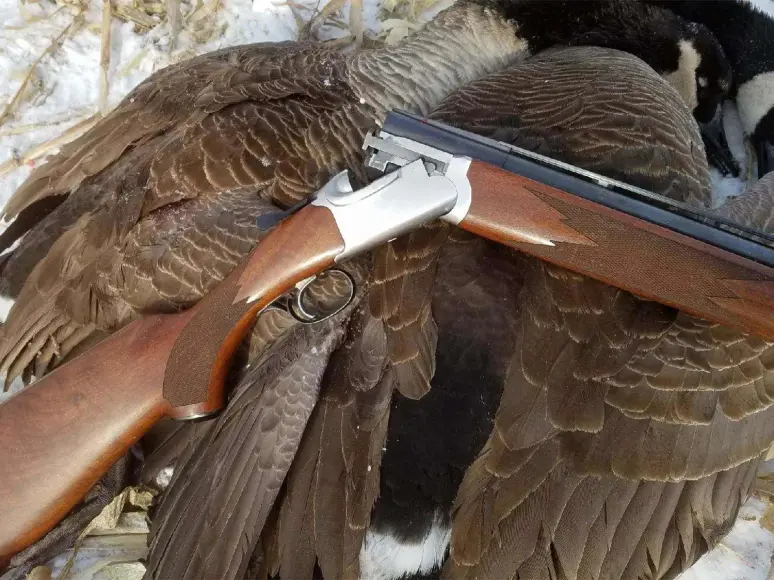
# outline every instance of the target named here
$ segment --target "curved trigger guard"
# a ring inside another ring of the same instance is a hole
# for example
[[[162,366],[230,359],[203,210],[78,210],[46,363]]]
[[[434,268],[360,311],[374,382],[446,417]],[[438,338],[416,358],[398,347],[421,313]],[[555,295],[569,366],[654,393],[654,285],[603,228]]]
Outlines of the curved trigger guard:
[[[309,286],[317,279],[317,275],[305,279],[297,283],[292,291],[274,302],[269,308],[277,308],[285,311],[302,324],[313,324],[321,322],[339,313],[350,304],[354,297],[355,291],[355,283],[352,277],[345,271],[337,268],[333,268],[325,271],[328,272],[336,272],[344,275],[348,282],[349,290],[349,294],[340,306],[328,312],[321,313],[316,315],[307,311],[303,303],[304,294]]]

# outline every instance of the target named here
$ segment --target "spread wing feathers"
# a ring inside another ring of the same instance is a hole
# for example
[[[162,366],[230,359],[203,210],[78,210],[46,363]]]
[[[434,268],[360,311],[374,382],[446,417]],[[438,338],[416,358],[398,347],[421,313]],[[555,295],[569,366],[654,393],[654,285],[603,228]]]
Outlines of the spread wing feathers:
[[[652,419],[633,419],[614,409],[607,409],[604,428],[597,434],[564,434],[562,438],[566,451],[578,468],[591,473],[599,474],[612,472],[625,477],[670,481],[686,478],[695,479],[744,462],[769,448],[774,437],[774,406],[740,420],[734,420],[719,411],[708,425],[699,425],[667,423]]]
[[[445,567],[444,576],[448,578],[535,579],[571,578],[580,580],[607,579],[671,578],[688,568],[699,556],[717,543],[733,524],[739,508],[749,495],[762,455],[733,468],[696,480],[662,482],[628,479],[609,474],[602,476],[583,475],[560,459],[559,446],[551,439],[535,446],[528,460],[522,457],[518,469],[505,480],[490,482],[479,494],[476,502],[457,513],[457,519],[466,516],[467,534],[452,544],[452,556]],[[468,485],[482,485],[480,481],[465,480]]]
[[[583,471],[657,480],[695,479],[747,461],[767,448],[774,437],[774,377],[770,370],[773,355],[770,343],[688,316],[555,267],[535,263],[525,284],[518,339],[495,424],[499,434],[511,450],[527,448],[561,432],[564,454],[571,455]]]
[[[656,348],[637,354],[613,380],[619,388],[610,390],[606,401],[628,416],[635,418],[653,418],[667,423],[710,424],[718,409],[731,420],[739,420],[767,408],[774,399],[774,351],[766,341],[681,314]]]
[[[628,578],[672,576],[689,565],[728,530],[747,492],[760,457],[774,439],[772,345],[724,327],[710,324],[533,259],[523,287],[513,353],[493,431],[478,457],[468,469],[454,503],[451,554],[444,574],[457,578]],[[449,123],[463,118],[466,127],[695,204],[708,203],[708,174],[696,127],[672,91],[636,60],[606,51],[586,48],[541,53],[518,67],[467,85],[443,104],[434,116]],[[623,104],[643,98],[640,86],[649,86],[649,104],[631,112]],[[658,119],[641,114],[658,108]],[[763,190],[753,202],[763,208]],[[588,141],[589,131],[600,138]]]
[[[411,399],[419,399],[429,390],[432,377],[435,371],[435,351],[437,343],[437,329],[431,313],[431,300],[440,249],[448,237],[449,227],[445,224],[438,222],[425,226],[382,247],[375,252],[373,285],[370,295],[370,304],[374,316],[383,320],[387,334],[387,346],[396,386],[401,394]]]
[[[364,133],[373,125],[370,110],[357,99],[339,75],[343,54],[314,45],[292,44],[242,47],[202,57],[166,70],[140,86],[104,121],[73,144],[68,152],[42,167],[18,193],[8,212],[18,212],[41,199],[66,193],[69,197],[28,233],[4,265],[2,279],[9,285],[24,281],[0,338],[0,368],[9,371],[8,381],[35,363],[38,375],[62,359],[64,353],[97,329],[111,331],[142,313],[173,310],[189,306],[220,280],[257,241],[259,234],[253,223],[255,216],[272,208],[272,204],[289,205],[311,193],[332,173],[348,166],[356,168],[355,179],[363,179],[360,147]]]
[[[310,415],[316,402],[320,383],[329,358],[343,336],[342,324],[349,310],[315,326],[298,325],[276,345],[264,364],[253,367],[244,377],[224,413],[214,422],[196,446],[196,451],[179,461],[171,487],[176,493],[166,495],[155,518],[147,576],[153,578],[241,578],[257,544],[263,527],[293,459]]]
[[[385,442],[391,397],[394,388],[393,369],[388,366],[387,339],[382,323],[365,306],[351,321],[348,341],[332,356],[326,376],[320,403],[316,409],[290,472],[278,522],[278,553],[271,572],[284,578],[311,579],[317,562],[325,578],[358,578],[358,554],[370,519],[371,510],[378,494],[381,456]]]
[[[610,387],[608,379],[620,371],[643,344],[654,346],[668,329],[676,314],[670,309],[656,303],[642,301],[624,292],[562,269],[531,261],[529,273],[522,294],[523,305],[520,318],[516,345],[496,422],[498,432],[511,449],[530,447],[560,431],[583,431],[593,433],[602,430],[605,419],[605,396]]]

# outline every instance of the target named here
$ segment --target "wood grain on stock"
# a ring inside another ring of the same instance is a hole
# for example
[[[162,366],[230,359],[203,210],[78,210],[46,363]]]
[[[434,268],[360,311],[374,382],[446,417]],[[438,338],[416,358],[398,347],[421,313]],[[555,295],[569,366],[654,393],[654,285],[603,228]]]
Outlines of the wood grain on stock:
[[[328,209],[310,205],[279,224],[260,244],[253,254],[213,291],[197,304],[193,318],[182,331],[170,354],[164,381],[164,396],[175,408],[170,415],[181,418],[209,413],[223,405],[223,383],[234,352],[248,330],[251,322],[260,310],[293,287],[296,283],[333,265],[335,258],[345,247],[332,214]],[[261,300],[248,303],[249,297],[259,295]]]
[[[148,317],[133,323],[79,357],[38,381],[0,406],[0,490],[0,560],[10,557],[41,537],[58,523],[127,449],[167,412],[169,406],[162,396],[163,373],[167,355],[181,326],[185,321],[183,317]]]
[[[0,571],[11,556],[39,539],[59,522],[115,462],[163,415],[179,418],[190,418],[218,410],[224,402],[223,382],[233,353],[256,314],[302,279],[328,268],[344,246],[330,210],[310,205],[277,226],[242,263],[216,289],[194,307],[179,314],[151,316],[137,320],[0,405]],[[261,296],[248,304],[249,296]]]
[[[774,340],[774,269],[716,248],[699,241],[495,167],[474,160],[468,172],[474,197],[469,212],[460,226],[473,233],[506,244],[531,255],[631,292],[638,296],[667,304],[703,318],[723,323]]]

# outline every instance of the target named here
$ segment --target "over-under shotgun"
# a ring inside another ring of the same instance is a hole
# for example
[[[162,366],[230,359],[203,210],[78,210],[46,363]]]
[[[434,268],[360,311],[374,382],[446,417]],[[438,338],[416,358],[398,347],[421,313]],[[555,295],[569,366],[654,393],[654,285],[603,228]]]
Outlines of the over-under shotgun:
[[[346,172],[335,177],[305,205],[288,214],[235,270],[196,306],[180,314],[151,316],[137,320],[75,359],[42,378],[0,406],[0,564],[53,528],[117,459],[161,417],[187,419],[212,414],[224,406],[223,384],[232,355],[257,313],[298,284],[352,256],[408,232],[429,221],[443,219],[476,234],[639,295],[774,340],[774,241],[765,235],[694,210],[651,193],[507,145],[403,113],[390,113],[380,133],[367,137],[368,166],[385,174],[363,189],[352,191]]]

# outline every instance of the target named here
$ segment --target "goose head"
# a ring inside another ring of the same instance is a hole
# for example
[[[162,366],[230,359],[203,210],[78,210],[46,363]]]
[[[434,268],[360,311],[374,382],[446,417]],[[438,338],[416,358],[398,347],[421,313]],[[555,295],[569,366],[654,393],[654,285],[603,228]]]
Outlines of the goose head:
[[[722,47],[712,32],[704,25],[689,21],[683,21],[677,36],[672,41],[672,45],[676,42],[678,50],[672,52],[664,77],[678,91],[688,107],[693,110],[695,118],[699,122],[706,153],[712,164],[723,172],[738,175],[738,167],[726,144],[718,113],[722,103],[729,95],[733,86],[733,71]]]
[[[632,54],[645,62],[675,88],[699,122],[710,121],[731,87],[731,68],[722,47],[707,27],[687,20],[664,8],[630,0],[605,1],[483,0],[500,10],[505,16],[516,23],[518,34],[527,41],[532,54],[554,46],[594,46],[618,50]]]
[[[719,42],[706,26],[692,22],[681,21],[678,28],[679,32],[671,39],[671,47],[678,50],[667,50],[668,56],[662,74],[679,92],[699,122],[708,123],[713,119],[721,103],[728,96],[732,83],[732,72],[731,67]]]
[[[756,150],[758,164],[758,178],[774,168],[774,76],[774,16],[760,6],[744,1],[711,2],[647,0],[669,9],[682,17],[707,26],[717,38],[731,63],[733,78],[731,95],[735,100],[742,126]],[[738,176],[738,171],[722,131],[713,127],[715,135],[708,152],[723,163],[717,166],[723,172]]]

